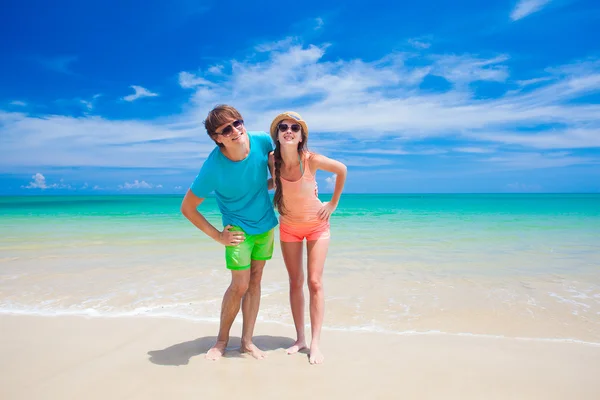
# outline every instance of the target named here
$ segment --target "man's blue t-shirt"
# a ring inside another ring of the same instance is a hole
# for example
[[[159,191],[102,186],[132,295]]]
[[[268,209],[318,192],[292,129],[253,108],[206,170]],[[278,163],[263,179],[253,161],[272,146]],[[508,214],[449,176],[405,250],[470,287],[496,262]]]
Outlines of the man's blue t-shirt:
[[[268,193],[268,155],[273,149],[271,138],[266,132],[247,132],[250,146],[249,156],[240,161],[233,161],[224,156],[218,146],[211,152],[190,188],[195,195],[201,198],[206,198],[210,193],[214,192],[222,216],[223,226],[229,225],[240,226],[247,234],[261,234],[278,225],[271,200]]]

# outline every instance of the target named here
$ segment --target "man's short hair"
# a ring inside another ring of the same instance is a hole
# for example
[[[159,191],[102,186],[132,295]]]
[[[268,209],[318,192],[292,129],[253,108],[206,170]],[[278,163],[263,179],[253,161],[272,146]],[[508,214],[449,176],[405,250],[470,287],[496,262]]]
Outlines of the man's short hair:
[[[223,147],[223,144],[216,142],[215,137],[217,136],[216,129],[220,126],[232,120],[239,120],[243,119],[241,114],[233,107],[225,104],[221,104],[216,106],[209,112],[207,117],[203,122],[205,127],[208,134],[211,138],[218,146]]]

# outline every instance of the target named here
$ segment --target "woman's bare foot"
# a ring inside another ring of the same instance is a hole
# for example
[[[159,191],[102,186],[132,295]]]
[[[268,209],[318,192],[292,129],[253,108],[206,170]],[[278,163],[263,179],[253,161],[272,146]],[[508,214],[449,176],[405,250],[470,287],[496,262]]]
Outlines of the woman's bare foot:
[[[240,352],[244,353],[248,353],[256,359],[263,359],[267,357],[266,354],[252,343],[251,343],[247,345],[242,345],[240,349]]]
[[[318,345],[312,344],[310,350],[309,356],[309,360],[310,364],[320,364],[324,362],[324,356],[321,352]]]
[[[224,355],[226,347],[227,344],[222,342],[217,342],[206,354],[205,358],[209,360],[215,361],[219,359]]]
[[[289,355],[294,354],[306,348],[306,344],[304,340],[297,340],[293,345],[286,350],[287,354]]]

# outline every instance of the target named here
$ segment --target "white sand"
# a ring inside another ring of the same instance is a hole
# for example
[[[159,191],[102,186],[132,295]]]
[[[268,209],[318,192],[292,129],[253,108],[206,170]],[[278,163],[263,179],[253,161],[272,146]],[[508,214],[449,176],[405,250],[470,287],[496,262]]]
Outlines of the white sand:
[[[591,345],[443,335],[406,336],[366,333],[324,331],[322,349],[326,356],[325,365],[309,366],[306,354],[286,355],[283,349],[292,343],[293,330],[287,327],[257,322],[256,345],[268,351],[268,359],[259,361],[242,355],[235,349],[239,344],[240,325],[233,326],[229,353],[217,362],[206,361],[203,354],[214,343],[217,325],[172,319],[146,318],[104,318],[20,316],[2,315],[0,319],[0,399],[221,399],[247,398],[274,399],[305,398],[398,399],[600,399],[600,347]]]

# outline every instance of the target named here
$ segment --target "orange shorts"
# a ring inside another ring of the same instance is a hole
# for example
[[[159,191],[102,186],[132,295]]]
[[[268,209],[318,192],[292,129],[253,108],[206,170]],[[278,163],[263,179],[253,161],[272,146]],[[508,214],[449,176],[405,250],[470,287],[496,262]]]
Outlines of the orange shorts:
[[[307,241],[313,241],[323,239],[330,239],[330,227],[329,223],[319,225],[310,227],[294,227],[280,223],[279,225],[280,239],[283,242],[301,242],[306,238]]]

